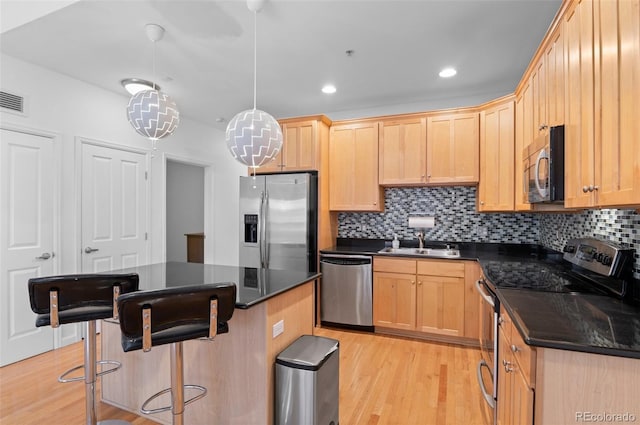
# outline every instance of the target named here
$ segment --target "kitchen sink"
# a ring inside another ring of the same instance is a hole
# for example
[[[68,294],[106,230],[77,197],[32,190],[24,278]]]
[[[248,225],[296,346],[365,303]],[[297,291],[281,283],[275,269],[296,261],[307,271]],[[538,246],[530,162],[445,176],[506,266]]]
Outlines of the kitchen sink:
[[[387,247],[377,252],[379,254],[404,255],[443,258],[460,258],[460,253],[458,249],[453,247],[433,248],[404,248],[406,247],[398,248]]]

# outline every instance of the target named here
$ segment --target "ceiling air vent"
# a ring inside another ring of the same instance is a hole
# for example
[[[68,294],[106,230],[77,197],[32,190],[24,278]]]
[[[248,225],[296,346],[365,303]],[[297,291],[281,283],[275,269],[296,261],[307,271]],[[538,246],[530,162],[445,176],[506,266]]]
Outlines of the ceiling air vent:
[[[0,91],[0,107],[11,111],[19,113],[24,114],[24,97],[20,96],[10,93],[4,91]]]

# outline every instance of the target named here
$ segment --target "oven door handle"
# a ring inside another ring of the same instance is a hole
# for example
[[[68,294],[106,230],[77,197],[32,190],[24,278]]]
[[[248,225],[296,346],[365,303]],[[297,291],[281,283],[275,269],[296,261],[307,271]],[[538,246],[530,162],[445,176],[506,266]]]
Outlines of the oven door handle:
[[[493,409],[495,409],[495,401],[491,395],[487,392],[485,387],[482,375],[482,368],[486,366],[491,374],[491,370],[483,358],[478,364],[477,369],[477,379],[483,396],[488,405]]]
[[[495,303],[493,299],[490,295],[486,293],[482,287],[484,285],[482,280],[477,280],[475,284],[475,286],[478,292],[483,299],[493,308],[495,308]]]

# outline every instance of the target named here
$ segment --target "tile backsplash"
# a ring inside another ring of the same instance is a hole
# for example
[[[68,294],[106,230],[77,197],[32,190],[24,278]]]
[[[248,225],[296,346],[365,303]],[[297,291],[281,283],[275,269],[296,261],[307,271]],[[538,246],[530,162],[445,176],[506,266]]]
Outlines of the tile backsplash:
[[[579,237],[598,237],[627,245],[635,250],[634,276],[640,280],[640,213],[631,209],[605,209],[563,214],[497,213],[476,213],[476,187],[423,187],[419,188],[385,188],[385,211],[381,213],[340,213],[338,217],[338,238],[359,238],[392,239],[395,232],[401,240],[414,239],[417,229],[407,227],[409,215],[435,216],[435,227],[426,230],[426,239],[432,241],[539,243],[552,249],[561,250],[568,239]]]
[[[598,210],[588,210],[580,213],[570,214],[545,214],[540,216],[540,244],[561,251],[565,243],[569,238],[593,237],[608,240],[628,246],[635,250],[634,277],[640,280],[640,215],[636,210],[620,209],[602,209]]]
[[[437,241],[531,243],[538,243],[539,216],[535,214],[489,214],[476,212],[476,187],[450,187],[385,188],[385,211],[381,213],[339,213],[338,238],[377,238],[392,239],[395,232],[400,239],[416,239],[417,229],[408,228],[408,216],[414,215],[435,217],[435,226],[425,230],[426,240]]]

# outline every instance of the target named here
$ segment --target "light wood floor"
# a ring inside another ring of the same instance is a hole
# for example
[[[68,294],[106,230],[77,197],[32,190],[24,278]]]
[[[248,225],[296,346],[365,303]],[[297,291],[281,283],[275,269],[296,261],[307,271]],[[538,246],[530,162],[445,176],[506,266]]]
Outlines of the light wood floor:
[[[340,343],[340,425],[377,424],[420,425],[437,424],[487,424],[486,413],[475,377],[475,368],[480,356],[478,349],[363,333],[316,328],[317,335],[338,339]],[[57,377],[62,371],[82,362],[82,343],[78,343],[0,368],[0,425],[80,424],[84,422],[84,385],[80,383],[58,384]],[[99,402],[98,419],[123,419],[138,425],[150,425],[156,423]]]

